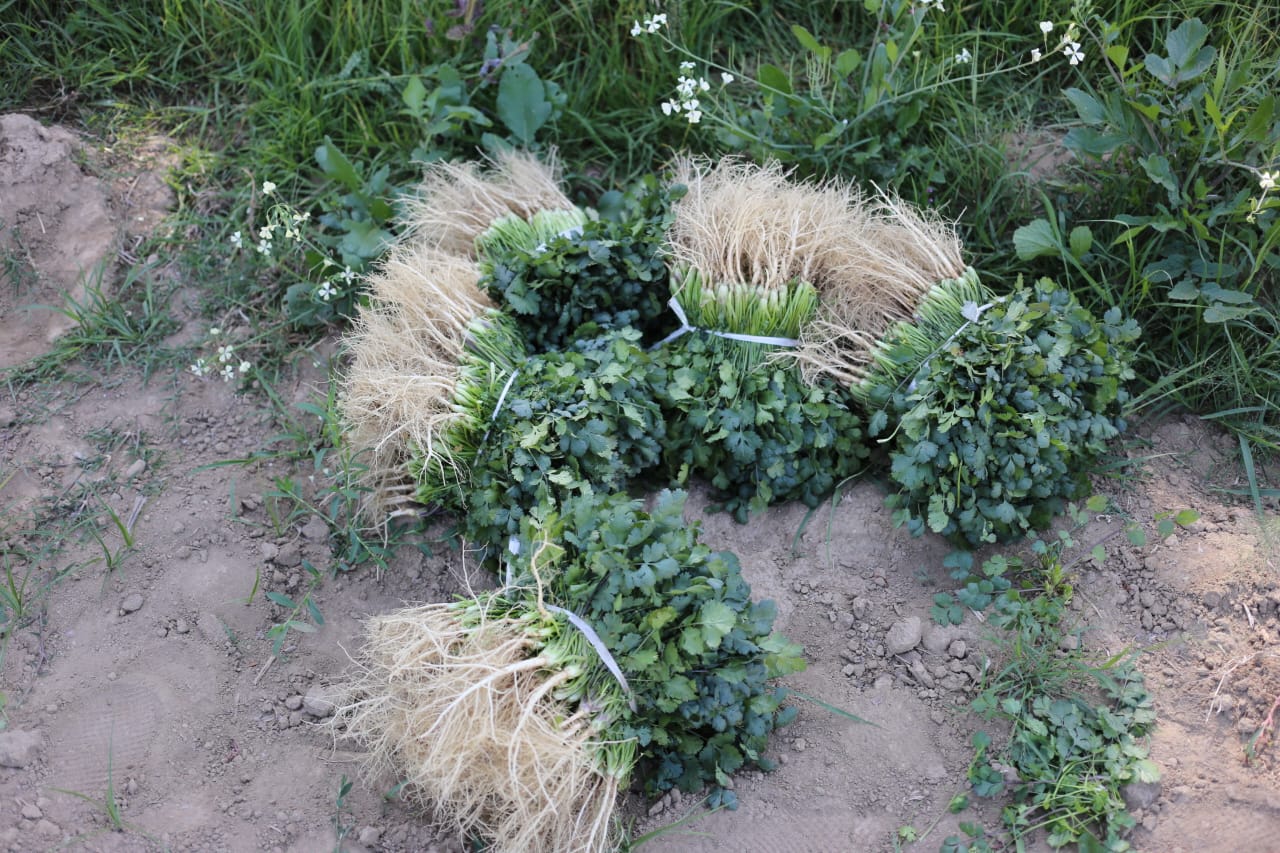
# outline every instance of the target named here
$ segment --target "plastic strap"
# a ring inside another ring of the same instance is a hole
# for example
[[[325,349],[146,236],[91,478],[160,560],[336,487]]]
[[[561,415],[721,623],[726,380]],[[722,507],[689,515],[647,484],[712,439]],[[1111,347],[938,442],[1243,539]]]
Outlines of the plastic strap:
[[[618,664],[599,636],[586,621],[571,611],[555,605],[542,602],[541,606],[552,612],[565,616],[572,625],[580,631],[591,645],[607,668],[628,696],[628,703],[632,712],[638,710],[634,694]],[[505,590],[512,588],[514,582],[512,562],[507,559],[506,566]],[[509,538],[508,549],[512,555],[518,555],[520,551],[520,539],[514,535]]]
[[[501,409],[507,395],[512,385],[519,373],[518,369],[513,371],[504,385],[491,413],[490,424],[481,439],[480,444],[484,444],[490,434],[493,424]]]
[[[564,230],[555,235],[553,239],[570,238],[581,236],[584,232],[583,226],[577,225]],[[541,254],[547,251],[547,243],[544,242],[535,247],[533,254]]]
[[[801,344],[799,340],[788,338],[762,336],[725,332],[701,328],[690,325],[687,316],[676,298],[672,297],[667,304],[675,313],[681,324],[680,328],[652,346],[650,349],[656,349],[690,332],[704,332],[716,337],[743,342],[785,347],[797,347]]]
[[[585,637],[595,650],[602,661],[628,696],[628,703],[632,712],[637,711],[637,704],[633,693],[622,671],[604,643],[591,626],[584,620],[573,612],[555,605],[543,603],[546,609],[565,616],[572,625],[582,632]]]

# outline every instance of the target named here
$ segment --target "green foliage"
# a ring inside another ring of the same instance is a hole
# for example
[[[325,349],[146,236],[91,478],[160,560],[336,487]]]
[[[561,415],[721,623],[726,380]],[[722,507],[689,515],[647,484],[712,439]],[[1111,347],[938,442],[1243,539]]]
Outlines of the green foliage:
[[[724,508],[745,524],[749,513],[774,503],[797,499],[816,507],[837,483],[859,470],[870,453],[864,444],[861,420],[851,409],[846,394],[830,382],[806,383],[797,367],[773,356],[784,353],[775,345],[724,338],[714,332],[795,339],[818,306],[813,286],[797,282],[770,293],[744,286],[704,284],[695,270],[687,272],[677,295],[694,329],[663,345],[654,352],[663,374],[656,393],[667,414],[668,428],[665,463],[679,483],[692,474],[706,478],[716,490]]]
[[[1280,166],[1280,121],[1276,94],[1280,71],[1272,56],[1259,55],[1258,39],[1233,39],[1232,29],[1191,18],[1151,34],[1149,48],[1130,25],[1096,21],[1098,45],[1107,75],[1063,91],[1077,118],[1062,142],[1078,160],[1055,211],[1020,230],[1019,256],[1054,258],[1090,305],[1120,304],[1142,323],[1152,344],[1139,366],[1153,385],[1152,396],[1169,396],[1266,446],[1280,446],[1275,390],[1280,377],[1280,322],[1270,293],[1280,262],[1280,202],[1263,177]],[[1069,219],[1098,220],[1090,226],[1076,225],[1070,242],[1060,239]],[[1031,246],[1025,240],[1033,232],[1039,236]]]
[[[897,424],[890,476],[901,490],[888,499],[896,521],[918,534],[928,529],[968,546],[1016,538],[1045,526],[1066,500],[1080,496],[1086,484],[1087,466],[1126,425],[1121,415],[1128,395],[1124,382],[1131,377],[1129,345],[1138,337],[1137,325],[1112,308],[1099,323],[1069,292],[1043,279],[1032,288],[1022,288],[980,313],[974,305],[970,318],[929,357],[906,388],[884,385],[872,391],[870,399],[883,402],[885,415],[872,417],[874,427]]]
[[[768,681],[804,669],[800,648],[771,632],[776,610],[772,601],[753,602],[735,556],[728,552],[715,552],[698,541],[699,525],[684,521],[684,492],[661,491],[648,511],[625,495],[586,495],[565,499],[561,510],[523,524],[519,553],[511,559],[510,574],[516,584],[532,588],[536,575],[550,599],[591,623],[629,682],[635,709],[623,709],[607,736],[635,740],[640,750],[645,790],[651,795],[676,787],[689,793],[712,785],[711,805],[737,806],[728,776],[749,763],[771,769],[763,754],[771,731],[794,717],[794,709],[781,707],[788,693]],[[594,694],[619,694],[622,686],[595,661]]]
[[[508,536],[519,532],[521,519],[536,506],[559,507],[570,497],[617,490],[658,463],[666,429],[652,391],[652,368],[648,355],[637,346],[638,332],[627,330],[580,343],[574,350],[531,357],[521,365],[480,440],[470,474],[459,495],[463,535],[478,547],[505,545]]]
[[[639,330],[643,338],[651,341],[668,321],[664,307],[668,296],[668,270],[661,250],[670,196],[666,190],[654,187],[649,198],[636,200],[630,206],[646,215],[613,220],[587,220],[570,233],[561,233],[525,249],[510,247],[489,257],[481,284],[517,321],[531,353],[565,350],[576,341],[629,327]]]

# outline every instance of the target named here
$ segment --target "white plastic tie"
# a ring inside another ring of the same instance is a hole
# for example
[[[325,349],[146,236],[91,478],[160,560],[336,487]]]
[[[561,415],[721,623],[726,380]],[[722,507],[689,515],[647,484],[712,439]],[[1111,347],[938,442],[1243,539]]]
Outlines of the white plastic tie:
[[[686,315],[677,299],[673,297],[669,300],[668,305],[676,315],[681,324],[680,328],[652,346],[651,350],[661,347],[690,332],[702,332],[716,337],[743,342],[793,348],[801,345],[799,340],[789,338],[762,336],[725,332],[697,327],[690,324]]]
[[[633,713],[638,709],[634,694],[621,669],[605,644],[589,623],[573,612],[561,607],[543,602],[542,606],[547,610],[566,617],[570,624],[581,632],[628,697],[628,705]],[[512,562],[507,559],[504,589],[512,589],[514,585],[514,576]],[[508,549],[513,556],[518,555],[521,549],[519,537],[509,536]]]
[[[550,611],[565,616],[569,622],[581,632],[595,650],[602,661],[626,694],[628,698],[628,704],[632,712],[637,711],[637,704],[633,693],[625,677],[617,663],[599,636],[586,621],[573,612],[558,606],[544,603],[544,607]]]
[[[554,239],[580,237],[584,232],[582,225],[577,225],[564,230],[555,235]],[[534,255],[545,253],[547,249],[547,243],[543,242],[534,248]]]
[[[505,383],[495,404],[490,419],[490,423],[481,439],[481,444],[485,443],[491,431],[493,425],[502,407],[508,393],[519,373],[518,369],[512,372]]]
[[[984,313],[996,305],[1005,301],[1004,297],[1000,297],[980,306],[972,300],[966,301],[961,308],[961,314],[966,320],[957,329],[922,362],[920,368],[916,371],[917,375],[923,372],[929,365],[933,357],[948,347],[964,330],[967,326],[978,321]],[[917,385],[914,377],[907,388],[908,392],[914,391]]]

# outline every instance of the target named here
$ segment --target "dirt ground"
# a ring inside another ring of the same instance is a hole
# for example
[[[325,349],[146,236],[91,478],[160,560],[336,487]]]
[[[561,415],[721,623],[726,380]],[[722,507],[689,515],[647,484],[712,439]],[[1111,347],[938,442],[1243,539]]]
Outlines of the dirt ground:
[[[0,740],[0,850],[181,851],[461,851],[463,847],[386,796],[396,781],[359,779],[358,753],[316,725],[359,640],[362,618],[411,602],[441,600],[465,588],[468,569],[458,552],[438,543],[428,553],[404,548],[385,571],[360,570],[324,581],[312,595],[325,622],[314,634],[292,634],[276,659],[266,632],[285,615],[263,592],[297,593],[306,585],[304,561],[327,573],[333,564],[327,526],[317,519],[281,526],[272,518],[274,478],[288,475],[309,486],[314,472],[274,463],[214,465],[258,450],[280,430],[268,405],[219,381],[182,374],[150,378],[120,368],[89,384],[61,383],[0,392],[0,557],[33,608],[10,638],[0,681],[7,703]],[[934,538],[913,539],[891,526],[880,485],[863,481],[807,521],[804,506],[777,506],[742,527],[723,514],[706,514],[707,496],[695,492],[688,509],[713,547],[735,550],[757,595],[778,601],[778,630],[804,645],[809,669],[786,680],[794,689],[875,724],[858,724],[802,699],[798,719],[772,742],[779,770],[736,777],[740,810],[705,815],[645,845],[653,851],[891,851],[898,828],[912,824],[922,837],[904,850],[934,851],[963,818],[999,826],[999,803],[984,803],[957,817],[945,807],[964,788],[971,733],[982,725],[966,708],[985,660],[999,651],[980,622],[942,630],[929,622],[930,598],[948,582],[939,564],[948,547]],[[1134,548],[1121,536],[1107,539],[1107,561],[1078,564],[1074,608],[1088,647],[1106,655],[1139,648],[1159,715],[1151,752],[1163,775],[1160,785],[1132,791],[1135,849],[1150,851],[1280,851],[1280,746],[1271,746],[1246,765],[1244,747],[1280,694],[1280,530],[1229,491],[1242,487],[1234,442],[1191,416],[1137,424],[1121,451],[1136,460],[1125,476],[1097,484],[1134,518],[1193,507],[1202,519],[1166,540]],[[13,116],[0,118],[0,246],[10,275],[0,285],[0,365],[13,365],[44,351],[62,328],[56,313],[29,307],[58,304],[61,292],[83,287],[82,272],[102,269],[108,283],[142,232],[160,221],[167,194],[153,173],[104,179],[89,169],[73,135]],[[692,796],[647,803],[634,796],[625,806],[639,833],[678,820],[697,805]],[[306,352],[287,395],[300,402],[318,393],[328,365]],[[189,340],[202,332],[193,282],[168,307],[183,325],[172,339]],[[1121,522],[1099,516],[1078,537],[1085,554]],[[895,656],[885,648],[887,634],[909,632],[918,619],[916,647]],[[113,518],[135,514],[133,548],[125,551]],[[114,796],[125,831],[112,831],[107,807]],[[51,547],[57,530],[67,537],[62,550]],[[90,518],[106,547],[85,531]]]

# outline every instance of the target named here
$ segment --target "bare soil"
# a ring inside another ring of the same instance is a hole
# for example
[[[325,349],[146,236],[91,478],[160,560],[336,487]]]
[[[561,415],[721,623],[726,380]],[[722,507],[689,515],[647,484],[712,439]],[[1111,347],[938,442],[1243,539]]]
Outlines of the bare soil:
[[[31,607],[10,633],[0,681],[7,703],[0,740],[0,850],[181,851],[461,851],[463,846],[386,796],[396,781],[360,779],[358,753],[322,730],[326,687],[340,680],[366,617],[411,602],[444,600],[472,582],[460,553],[436,542],[429,553],[403,548],[385,571],[360,570],[325,580],[312,594],[325,622],[312,634],[292,634],[277,658],[266,632],[286,615],[263,592],[299,593],[306,585],[305,560],[327,574],[333,565],[327,525],[317,519],[279,526],[273,518],[275,477],[291,476],[313,489],[316,472],[271,462],[217,466],[263,447],[281,428],[264,399],[184,373],[150,379],[123,368],[92,385],[61,383],[0,393],[0,553]],[[946,543],[893,529],[878,484],[861,481],[812,516],[801,506],[774,507],[745,525],[706,511],[707,496],[696,491],[687,510],[711,545],[735,550],[756,593],[779,603],[778,629],[804,645],[810,668],[786,681],[794,690],[869,721],[860,724],[803,699],[797,721],[779,733],[770,750],[780,769],[735,778],[740,810],[700,815],[694,797],[626,802],[638,833],[694,813],[697,819],[645,845],[656,851],[892,851],[898,828],[912,824],[923,837],[907,850],[934,851],[961,819],[999,824],[999,802],[950,816],[946,804],[963,789],[977,719],[966,710],[985,661],[1000,647],[976,619],[946,630],[929,624],[931,595],[949,587],[940,563]],[[1246,748],[1280,694],[1280,594],[1273,506],[1262,521],[1241,497],[1234,442],[1191,416],[1138,425],[1120,452],[1135,460],[1127,478],[1098,481],[1098,489],[1151,529],[1151,544],[1138,548],[1116,535],[1121,519],[1098,516],[1078,537],[1084,551],[1106,538],[1107,560],[1077,564],[1073,614],[1086,629],[1084,644],[1106,656],[1137,648],[1160,714],[1151,753],[1164,774],[1160,787],[1133,793],[1139,851],[1280,850],[1280,746],[1259,740],[1250,762]],[[0,285],[0,364],[13,365],[45,350],[60,328],[26,309],[83,286],[85,270],[110,269],[132,240],[126,222],[159,223],[165,193],[148,193],[145,211],[127,188],[164,186],[155,176],[109,181],[94,176],[74,135],[11,116],[0,121],[0,250],[19,251],[9,227],[18,224],[35,276]],[[298,401],[317,393],[328,366],[308,353],[285,392]],[[124,546],[107,507],[123,520],[137,509],[133,545],[108,572],[106,553],[86,527],[93,523],[113,555]],[[1156,513],[1190,507],[1202,520],[1160,542],[1150,521]],[[903,654],[889,654],[885,637],[914,618],[923,626],[919,644]],[[192,284],[170,307],[189,337],[200,325]],[[124,831],[113,831],[105,805],[116,798]],[[340,799],[343,777],[355,783]]]

